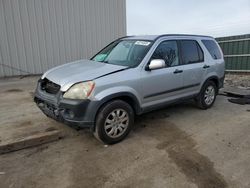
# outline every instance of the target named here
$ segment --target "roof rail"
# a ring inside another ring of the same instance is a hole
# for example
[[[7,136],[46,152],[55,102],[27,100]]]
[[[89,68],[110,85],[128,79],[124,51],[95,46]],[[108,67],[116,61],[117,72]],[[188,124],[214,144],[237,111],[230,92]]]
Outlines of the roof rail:
[[[205,37],[214,38],[210,36],[200,35],[186,34],[161,34],[163,35],[159,35],[159,36],[155,38],[155,41],[160,38],[162,37],[173,36],[188,36],[201,37]]]

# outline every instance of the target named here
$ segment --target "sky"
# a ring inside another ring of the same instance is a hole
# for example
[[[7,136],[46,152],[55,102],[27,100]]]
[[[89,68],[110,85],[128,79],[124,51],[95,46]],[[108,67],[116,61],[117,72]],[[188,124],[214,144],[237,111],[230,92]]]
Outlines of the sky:
[[[126,0],[127,22],[127,35],[141,35],[178,33],[179,34],[194,34],[209,35],[215,37],[229,36],[233,35],[250,34],[250,0]]]

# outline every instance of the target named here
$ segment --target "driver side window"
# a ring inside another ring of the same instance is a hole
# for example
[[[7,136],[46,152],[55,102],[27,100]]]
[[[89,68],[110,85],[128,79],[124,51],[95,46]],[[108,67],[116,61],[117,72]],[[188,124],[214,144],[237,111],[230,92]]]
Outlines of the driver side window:
[[[178,51],[177,42],[175,41],[165,41],[161,43],[160,43],[153,54],[151,58],[151,60],[154,59],[163,59],[165,61],[166,67],[170,67],[179,65]]]

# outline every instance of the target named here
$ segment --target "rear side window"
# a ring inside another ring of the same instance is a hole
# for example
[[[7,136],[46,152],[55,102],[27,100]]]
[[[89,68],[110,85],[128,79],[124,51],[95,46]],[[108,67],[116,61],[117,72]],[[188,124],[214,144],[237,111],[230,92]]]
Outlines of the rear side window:
[[[209,52],[213,58],[214,59],[221,59],[222,56],[219,49],[217,43],[216,45],[215,41],[211,40],[202,40],[202,42],[205,46],[206,48]]]
[[[202,62],[204,61],[204,55],[202,50],[198,43],[194,40],[181,40],[180,42],[181,50],[182,60],[183,64],[188,64]]]

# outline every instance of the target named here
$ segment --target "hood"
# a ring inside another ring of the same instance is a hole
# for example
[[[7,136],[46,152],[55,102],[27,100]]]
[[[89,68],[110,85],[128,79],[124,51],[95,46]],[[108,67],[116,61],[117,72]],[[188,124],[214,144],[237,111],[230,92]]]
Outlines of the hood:
[[[121,70],[126,69],[126,67],[122,66],[115,65],[99,62],[88,60],[81,60],[74,62],[65,64],[51,69],[44,73],[42,77],[42,79],[46,77],[46,78],[55,83],[60,85],[61,87],[61,91],[65,91],[69,89],[73,84],[84,81],[93,80],[96,78]]]

